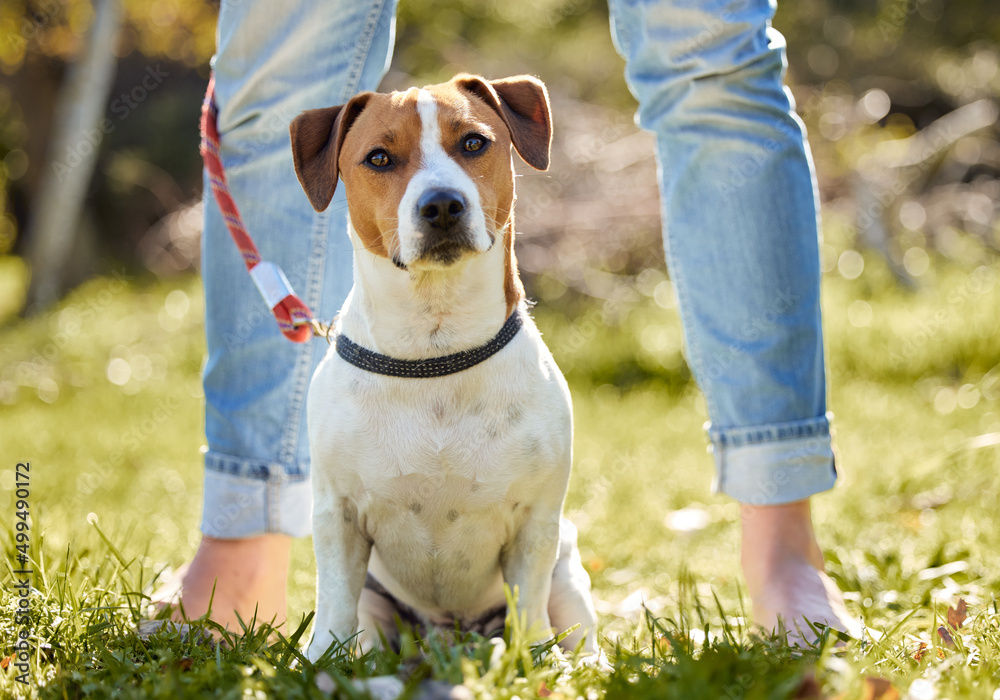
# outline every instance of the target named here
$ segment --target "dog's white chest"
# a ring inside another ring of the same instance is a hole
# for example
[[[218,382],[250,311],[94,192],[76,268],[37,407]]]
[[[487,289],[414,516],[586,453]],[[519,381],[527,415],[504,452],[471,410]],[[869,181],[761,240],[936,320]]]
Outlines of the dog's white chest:
[[[310,391],[310,431],[313,448],[327,454],[314,462],[332,467],[314,470],[315,509],[324,509],[323,498],[347,493],[363,534],[374,543],[370,569],[393,593],[419,607],[445,614],[477,610],[501,602],[500,558],[555,469],[568,464],[570,412],[565,384],[533,326],[526,328],[497,356],[464,372],[436,379],[401,379],[372,374],[348,365],[333,354],[319,368]]]

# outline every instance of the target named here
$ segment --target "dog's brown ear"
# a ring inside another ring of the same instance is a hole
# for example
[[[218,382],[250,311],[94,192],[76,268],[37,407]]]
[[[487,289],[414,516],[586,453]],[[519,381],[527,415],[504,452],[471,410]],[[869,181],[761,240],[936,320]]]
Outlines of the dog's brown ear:
[[[339,175],[338,158],[340,149],[349,129],[370,98],[372,93],[362,93],[352,98],[346,105],[304,111],[290,123],[291,144],[296,174],[312,205],[316,211],[324,211],[331,201],[336,188]]]
[[[477,76],[461,75],[454,78],[458,86],[478,96],[499,114],[510,132],[513,145],[523,160],[535,169],[546,170],[549,162],[552,131],[549,101],[545,86],[541,81],[531,76],[516,76],[499,80],[489,81]]]

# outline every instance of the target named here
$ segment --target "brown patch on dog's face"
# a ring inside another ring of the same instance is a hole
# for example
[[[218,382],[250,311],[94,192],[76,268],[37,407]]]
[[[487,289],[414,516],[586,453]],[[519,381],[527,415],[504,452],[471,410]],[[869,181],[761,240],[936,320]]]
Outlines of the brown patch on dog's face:
[[[417,108],[417,89],[402,93],[374,94],[350,127],[339,153],[338,168],[349,194],[348,203],[352,222],[364,246],[377,255],[393,258],[400,248],[397,234],[400,202],[410,181],[421,166],[421,121]],[[447,155],[465,171],[476,186],[487,229],[494,238],[503,234],[506,249],[506,297],[515,304],[523,295],[513,258],[513,230],[509,225],[514,198],[514,175],[512,170],[510,134],[499,114],[475,96],[449,83],[425,88],[435,98],[441,145]]]
[[[397,236],[399,203],[413,174],[420,168],[420,120],[416,106],[417,90],[413,89],[405,93],[379,94],[373,95],[348,132],[341,148],[338,161],[339,171],[349,194],[348,203],[351,220],[364,246],[374,254],[391,258],[400,250]],[[382,165],[382,158],[387,158],[386,164]]]
[[[402,93],[383,94],[361,93],[344,106],[309,111],[296,118],[290,127],[297,174],[315,209],[322,210],[329,204],[339,175],[348,189],[351,220],[363,245],[372,253],[392,259],[401,267],[399,229],[401,215],[411,224],[417,211],[400,212],[400,205],[414,176],[426,166],[421,151],[423,127],[418,102],[420,91],[415,88]],[[547,95],[541,82],[526,75],[491,82],[476,76],[459,75],[449,83],[423,88],[433,98],[439,135],[436,146],[424,145],[438,154],[438,144],[449,161],[459,166],[477,190],[478,208],[484,218],[477,226],[492,241],[502,234],[505,251],[505,294],[510,312],[523,296],[513,250],[514,176],[510,153],[512,145],[530,166],[544,170],[548,165],[551,128]],[[433,165],[422,177],[437,171]],[[441,163],[440,154],[430,160]]]

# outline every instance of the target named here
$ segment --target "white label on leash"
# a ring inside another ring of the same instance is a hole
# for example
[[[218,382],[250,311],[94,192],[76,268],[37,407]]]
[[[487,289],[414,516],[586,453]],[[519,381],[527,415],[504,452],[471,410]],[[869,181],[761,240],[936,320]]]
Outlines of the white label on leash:
[[[273,309],[286,297],[293,294],[291,286],[280,267],[270,261],[261,261],[250,270],[250,274],[257,287],[269,308]]]

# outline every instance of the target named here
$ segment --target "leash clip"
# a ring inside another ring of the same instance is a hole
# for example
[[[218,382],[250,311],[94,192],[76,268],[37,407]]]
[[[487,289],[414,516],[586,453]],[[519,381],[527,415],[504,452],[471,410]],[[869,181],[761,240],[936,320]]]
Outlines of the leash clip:
[[[315,337],[324,337],[330,346],[332,343],[332,332],[334,327],[333,323],[326,324],[315,318],[310,318],[306,323],[311,327]]]

